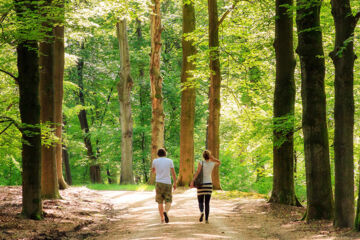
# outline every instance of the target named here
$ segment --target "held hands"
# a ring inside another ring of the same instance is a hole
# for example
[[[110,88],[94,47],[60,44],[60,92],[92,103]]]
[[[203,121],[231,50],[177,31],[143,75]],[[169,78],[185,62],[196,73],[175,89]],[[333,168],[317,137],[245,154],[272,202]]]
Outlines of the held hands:
[[[192,188],[194,188],[194,181],[191,182],[189,187]]]

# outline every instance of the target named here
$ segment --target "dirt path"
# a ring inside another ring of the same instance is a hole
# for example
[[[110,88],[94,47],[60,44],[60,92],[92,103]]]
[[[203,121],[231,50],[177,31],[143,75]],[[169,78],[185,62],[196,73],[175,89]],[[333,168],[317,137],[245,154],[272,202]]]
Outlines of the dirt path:
[[[21,208],[21,187],[16,187],[0,187],[0,240],[24,239],[29,240],[66,240],[87,239],[91,240],[146,239],[219,239],[270,240],[341,240],[360,239],[360,233],[347,229],[335,229],[330,221],[318,221],[308,224],[300,220],[306,209],[268,203],[263,199],[252,199],[253,194],[241,193],[247,198],[239,198],[228,200],[220,200],[232,193],[228,192],[218,192],[212,196],[211,203],[210,224],[198,223],[199,214],[196,197],[196,190],[176,190],[173,199],[173,205],[169,214],[170,224],[161,224],[156,204],[154,200],[155,192],[105,191],[99,191],[91,190],[85,187],[72,187],[61,191],[62,199],[43,201],[44,219],[40,221],[25,219],[20,216]]]
[[[349,230],[337,230],[333,228],[331,222],[317,222],[313,224],[307,224],[299,220],[305,210],[301,208],[269,204],[263,199],[244,199],[226,200],[212,199],[211,203],[210,224],[199,223],[198,219],[199,215],[196,197],[196,189],[184,191],[178,190],[174,194],[172,207],[169,213],[170,223],[166,224],[161,224],[154,197],[154,192],[113,192],[105,191],[100,194],[114,205],[114,217],[109,226],[108,231],[95,239],[188,239],[244,239],[248,240],[277,239],[281,240],[294,239],[302,240],[307,239],[327,239],[331,240],[338,239],[360,239],[360,234]]]
[[[121,193],[107,192],[102,193],[113,205],[115,212],[118,217],[112,224],[109,232],[104,236],[100,237],[96,239],[196,239],[246,239],[232,226],[225,223],[229,221],[235,206],[234,202],[213,200],[211,202],[210,224],[199,223],[198,219],[199,215],[196,197],[196,190],[190,190],[181,192],[177,190],[174,195],[172,207],[169,213],[170,223],[166,224],[160,222],[160,220],[157,208],[157,204],[154,200],[154,192],[125,192]]]

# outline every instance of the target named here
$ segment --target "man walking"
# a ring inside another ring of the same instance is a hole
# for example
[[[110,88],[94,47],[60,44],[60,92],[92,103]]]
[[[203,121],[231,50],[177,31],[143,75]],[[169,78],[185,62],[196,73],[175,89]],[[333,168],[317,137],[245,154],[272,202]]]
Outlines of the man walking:
[[[173,181],[173,189],[176,190],[176,174],[174,169],[174,165],[172,160],[166,157],[166,153],[165,149],[161,148],[157,151],[158,158],[153,160],[152,166],[152,170],[156,175],[156,197],[155,199],[158,204],[159,213],[161,218],[161,222],[165,222],[168,223],[169,221],[168,213],[170,209],[172,201],[172,189],[170,173],[171,173]],[[163,204],[165,201],[165,211]]]

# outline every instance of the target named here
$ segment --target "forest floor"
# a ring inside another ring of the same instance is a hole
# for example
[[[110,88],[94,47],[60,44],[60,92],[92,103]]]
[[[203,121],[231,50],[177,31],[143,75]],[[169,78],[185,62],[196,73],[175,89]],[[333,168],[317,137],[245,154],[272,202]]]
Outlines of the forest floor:
[[[115,191],[100,191],[90,190],[84,187],[74,187],[61,191],[62,200],[45,200],[43,204],[45,219],[39,221],[22,219],[20,215],[21,209],[21,187],[0,187],[0,239],[96,239],[100,240],[111,239],[243,239],[247,240],[268,239],[294,239],[298,240],[309,239],[360,239],[360,234],[349,229],[335,229],[330,221],[318,221],[308,224],[300,220],[304,214],[305,208],[293,207],[267,203],[265,199],[249,198],[224,199],[224,193],[215,194],[211,200],[211,211],[208,224],[198,222],[199,215],[195,189],[187,190],[178,189],[174,192],[172,208],[169,213],[170,222],[166,224],[160,222],[157,205],[154,199],[155,192]]]

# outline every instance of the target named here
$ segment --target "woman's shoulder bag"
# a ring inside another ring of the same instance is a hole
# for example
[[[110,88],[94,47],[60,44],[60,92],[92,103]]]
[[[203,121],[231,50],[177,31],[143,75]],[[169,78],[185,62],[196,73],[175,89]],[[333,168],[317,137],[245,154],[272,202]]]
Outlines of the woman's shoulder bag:
[[[197,188],[201,187],[201,186],[203,182],[203,163],[202,161],[201,168],[201,169],[197,177],[194,181],[194,186]]]

